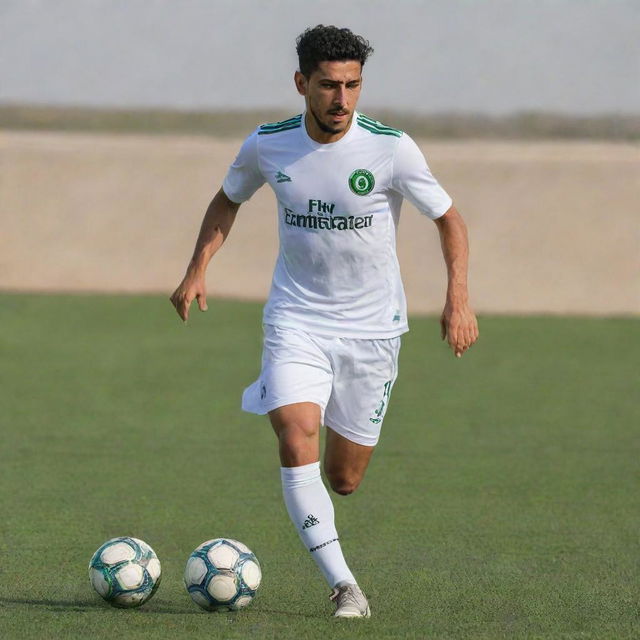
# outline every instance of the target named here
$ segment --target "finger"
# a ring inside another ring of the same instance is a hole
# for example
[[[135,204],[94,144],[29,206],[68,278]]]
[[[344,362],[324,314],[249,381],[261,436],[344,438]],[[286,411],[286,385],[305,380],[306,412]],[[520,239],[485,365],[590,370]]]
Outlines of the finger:
[[[477,324],[474,322],[465,326],[464,330],[461,330],[461,348],[461,354],[464,354],[475,342],[477,338],[478,333],[477,328]]]
[[[469,327],[469,346],[473,345],[476,341],[478,338],[478,325],[476,321],[474,320]]]
[[[190,304],[194,298],[184,295],[179,298],[178,303],[177,309],[178,313],[181,318],[185,323],[188,321]]]
[[[181,319],[185,322],[188,320],[189,311],[189,307],[192,300],[188,298],[186,294],[181,293],[180,287],[171,295],[170,300],[177,312]]]
[[[174,307],[179,316],[184,320],[183,313],[181,307],[181,301],[180,297],[177,292],[174,292],[170,298],[170,301]]]
[[[469,325],[467,325],[464,330],[464,345],[465,351],[473,344],[472,329]]]
[[[454,350],[456,357],[460,358],[467,350],[469,345],[467,332],[465,326],[460,326],[457,330],[456,335],[455,350]]]
[[[443,314],[440,319],[441,335],[441,340],[445,340],[447,332],[446,329],[446,322]]]
[[[196,296],[198,305],[201,312],[202,311],[203,312],[208,310],[208,308],[206,300],[206,294],[203,293]]]
[[[459,341],[459,328],[457,324],[453,324],[449,323],[446,327],[446,333],[448,342],[452,349],[455,349]]]

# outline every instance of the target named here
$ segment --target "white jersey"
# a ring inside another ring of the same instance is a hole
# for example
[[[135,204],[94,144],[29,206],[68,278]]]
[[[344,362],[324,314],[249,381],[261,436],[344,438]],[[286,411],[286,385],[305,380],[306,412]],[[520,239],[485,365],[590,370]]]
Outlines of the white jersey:
[[[338,142],[322,144],[311,139],[306,131],[303,114],[281,122],[259,126],[244,142],[223,183],[223,191],[232,202],[240,203],[247,200],[267,181],[277,196],[280,246],[268,301],[264,310],[264,323],[329,336],[378,339],[395,337],[407,331],[406,303],[395,246],[401,204],[404,196],[427,216],[435,220],[450,208],[452,201],[432,175],[420,150],[407,134],[355,113],[349,130]]]

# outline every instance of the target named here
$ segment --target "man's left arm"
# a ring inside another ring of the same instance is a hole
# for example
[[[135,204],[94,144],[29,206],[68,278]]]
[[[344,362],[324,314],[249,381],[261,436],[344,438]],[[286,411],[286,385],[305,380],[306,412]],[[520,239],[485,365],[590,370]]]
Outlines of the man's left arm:
[[[479,334],[476,316],[469,305],[467,280],[469,251],[468,246],[467,228],[462,217],[455,207],[451,206],[445,214],[435,220],[439,232],[443,255],[446,264],[448,281],[446,301],[440,320],[441,328],[441,337],[448,342],[456,357],[461,357],[464,353],[477,339]]]

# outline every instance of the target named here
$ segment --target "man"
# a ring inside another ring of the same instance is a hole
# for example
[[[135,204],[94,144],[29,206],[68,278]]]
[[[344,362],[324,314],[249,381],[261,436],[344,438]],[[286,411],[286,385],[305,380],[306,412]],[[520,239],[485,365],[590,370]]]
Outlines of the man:
[[[186,276],[170,299],[185,322],[194,297],[202,311],[206,310],[205,269],[228,235],[240,205],[267,181],[277,196],[281,247],[264,316],[265,335],[261,377],[243,393],[243,410],[268,415],[278,440],[284,501],[292,521],[332,589],[336,617],[369,617],[371,608],[344,559],[336,531],[332,502],[320,476],[319,426],[327,426],[324,467],[331,488],[340,495],[351,494],[361,482],[377,441],[397,371],[400,335],[407,331],[406,305],[395,249],[395,235],[403,196],[437,223],[448,274],[447,298],[441,320],[442,333],[458,358],[474,343],[478,335],[476,319],[468,304],[467,283],[468,250],[465,224],[450,198],[431,175],[423,155],[408,135],[355,112],[362,85],[362,67],[372,50],[367,41],[346,29],[321,26],[306,30],[296,41],[300,67],[293,77],[298,93],[305,98],[305,113],[287,120],[260,126],[247,138],[206,213]]]

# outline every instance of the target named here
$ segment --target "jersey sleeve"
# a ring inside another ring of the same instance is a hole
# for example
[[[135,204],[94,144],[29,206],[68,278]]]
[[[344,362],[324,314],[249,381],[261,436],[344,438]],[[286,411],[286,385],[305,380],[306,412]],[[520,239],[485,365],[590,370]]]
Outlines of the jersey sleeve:
[[[422,213],[432,219],[436,219],[443,215],[452,206],[452,199],[433,176],[421,151],[411,137],[404,132],[396,148],[394,157],[392,183],[392,188],[408,200]]]
[[[234,162],[230,166],[222,186],[224,192],[229,199],[237,204],[247,201],[265,183],[265,179],[259,167],[257,129],[244,141]]]

